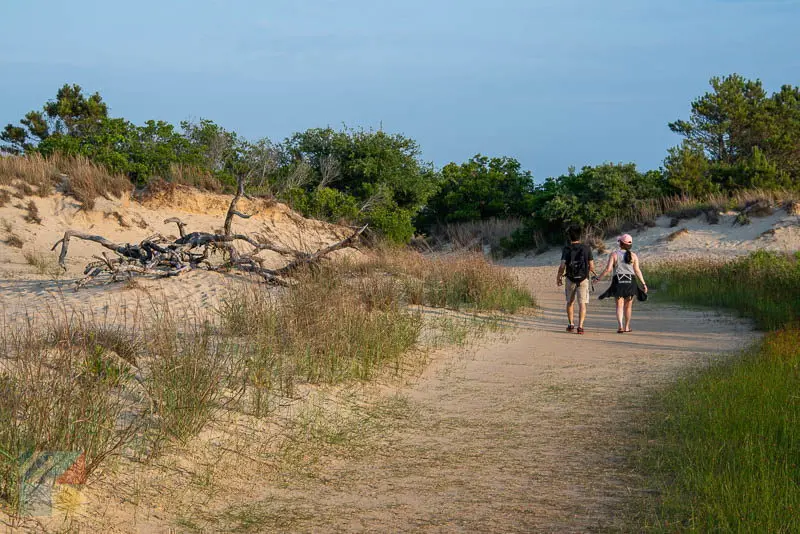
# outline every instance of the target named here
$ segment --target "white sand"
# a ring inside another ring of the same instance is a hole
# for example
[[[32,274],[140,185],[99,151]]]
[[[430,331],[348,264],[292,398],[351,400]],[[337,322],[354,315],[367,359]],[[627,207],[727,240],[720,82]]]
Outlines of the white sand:
[[[178,235],[177,225],[163,223],[166,218],[179,217],[187,224],[187,231],[214,231],[221,228],[231,197],[181,188],[173,194],[164,193],[142,203],[126,198],[114,200],[98,199],[94,210],[86,212],[71,198],[58,194],[46,198],[30,197],[13,200],[0,209],[0,316],[14,317],[26,312],[39,312],[55,305],[103,314],[107,310],[130,309],[136,306],[146,306],[151,298],[181,298],[188,307],[206,308],[215,304],[220,293],[228,288],[231,281],[242,280],[241,274],[227,275],[198,270],[172,278],[159,280],[138,278],[135,291],[118,282],[113,287],[95,283],[75,293],[74,282],[82,277],[85,265],[106,250],[96,243],[74,239],[70,243],[66,274],[57,267],[58,250],[50,251],[68,228],[102,236],[116,243],[136,243],[153,234]],[[243,200],[238,205],[240,211],[254,214],[251,219],[234,219],[234,229],[244,233],[263,234],[275,243],[306,251],[314,251],[346,237],[351,229],[301,217],[281,203]],[[31,200],[37,204],[41,225],[24,221],[27,210],[22,208]],[[260,255],[267,259],[266,266],[278,267],[287,263],[280,255],[265,250]],[[6,242],[12,234],[23,241],[22,249],[10,246]],[[38,256],[44,265],[40,268],[30,264],[25,254]],[[333,255],[353,254],[352,250],[341,250]]]
[[[703,216],[683,221],[673,228],[669,227],[670,217],[660,217],[656,222],[656,227],[639,232],[632,231],[634,251],[638,253],[644,265],[648,262],[704,258],[730,258],[761,250],[792,252],[800,251],[800,215],[791,215],[781,209],[770,216],[752,219],[749,225],[734,225],[736,213],[721,214],[719,223],[714,225],[708,224]],[[536,266],[559,265],[561,251],[560,247],[554,247],[542,254],[522,254],[504,261],[508,266]],[[608,253],[595,255],[598,269],[603,269]],[[689,232],[671,241],[667,240],[668,235],[685,228]],[[613,237],[605,241],[607,251],[613,251],[618,247]]]

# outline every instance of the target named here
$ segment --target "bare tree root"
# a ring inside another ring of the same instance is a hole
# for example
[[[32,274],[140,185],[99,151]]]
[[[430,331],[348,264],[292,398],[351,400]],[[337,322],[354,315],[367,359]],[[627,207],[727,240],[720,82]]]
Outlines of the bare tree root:
[[[85,277],[75,283],[77,290],[101,275],[109,274],[108,283],[129,280],[135,276],[146,275],[160,277],[176,276],[193,269],[204,269],[217,272],[237,271],[259,275],[265,282],[277,285],[288,285],[286,278],[292,275],[298,268],[318,262],[328,254],[341,248],[354,247],[361,234],[366,230],[366,226],[358,228],[347,238],[311,253],[289,248],[269,242],[266,237],[232,233],[232,221],[235,216],[248,219],[251,215],[241,213],[235,209],[239,199],[244,195],[244,180],[239,180],[237,191],[230,204],[225,220],[223,233],[186,232],[186,224],[177,217],[166,219],[163,223],[176,223],[180,236],[176,239],[169,239],[159,234],[153,235],[136,244],[117,244],[103,237],[72,230],[66,231],[63,238],[52,246],[53,252],[61,244],[58,263],[66,271],[66,259],[71,238],[95,242],[112,252],[113,256],[106,252],[87,265],[84,271]],[[293,259],[280,269],[267,269],[263,264],[265,260],[257,255],[265,249]],[[223,262],[214,266],[209,259],[214,253],[222,253]],[[249,252],[242,252],[234,245],[238,242],[244,242],[252,248]]]

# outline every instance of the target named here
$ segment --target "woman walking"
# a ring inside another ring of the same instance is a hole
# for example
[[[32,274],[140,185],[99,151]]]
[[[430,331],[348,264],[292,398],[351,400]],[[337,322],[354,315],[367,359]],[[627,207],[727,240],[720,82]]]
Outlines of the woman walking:
[[[618,326],[618,333],[632,332],[630,325],[633,301],[637,294],[636,277],[642,283],[644,293],[648,290],[640,269],[640,264],[638,256],[632,252],[632,238],[628,233],[618,237],[619,250],[614,251],[609,258],[607,266],[597,279],[601,279],[613,270],[614,273],[609,295],[615,297]]]

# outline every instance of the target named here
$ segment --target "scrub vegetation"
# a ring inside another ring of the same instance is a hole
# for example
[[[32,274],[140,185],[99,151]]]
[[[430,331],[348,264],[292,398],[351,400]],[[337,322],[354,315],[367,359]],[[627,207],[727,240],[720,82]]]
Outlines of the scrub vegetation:
[[[386,249],[371,262],[323,264],[297,274],[297,283],[282,289],[244,282],[232,287],[213,316],[176,311],[165,301],[155,301],[129,321],[112,320],[55,309],[44,317],[6,325],[0,334],[3,358],[0,378],[0,501],[11,514],[20,511],[19,460],[31,451],[84,451],[87,477],[112,456],[148,460],[192,440],[223,411],[257,419],[270,418],[278,404],[297,398],[298,390],[361,383],[380,377],[403,376],[416,358],[431,347],[423,340],[426,330],[437,330],[437,346],[445,339],[464,340],[463,321],[426,320],[427,306],[484,313],[491,326],[491,314],[534,305],[532,296],[500,268],[477,256],[431,261],[414,252]],[[471,328],[481,328],[474,319]]]

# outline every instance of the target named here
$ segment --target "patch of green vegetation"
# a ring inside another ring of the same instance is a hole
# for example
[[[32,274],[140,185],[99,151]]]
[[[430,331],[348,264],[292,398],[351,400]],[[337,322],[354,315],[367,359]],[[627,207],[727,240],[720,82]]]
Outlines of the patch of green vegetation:
[[[800,311],[800,257],[759,252],[748,257],[724,264],[685,265],[662,268],[650,274],[651,283],[660,288],[658,295],[683,302],[731,308],[753,318],[760,327],[771,329],[762,340],[736,360],[717,364],[697,375],[683,379],[661,396],[647,432],[640,465],[659,490],[656,506],[645,513],[645,527],[654,531],[729,532],[800,532],[800,384],[800,325],[796,322]]]
[[[658,292],[658,298],[718,309],[723,308],[733,310],[753,320],[759,328],[767,330],[781,327],[794,318],[800,317],[800,253],[790,255],[763,251],[759,251],[747,257],[724,263],[705,261],[682,262],[651,269],[648,273],[648,281]]]

